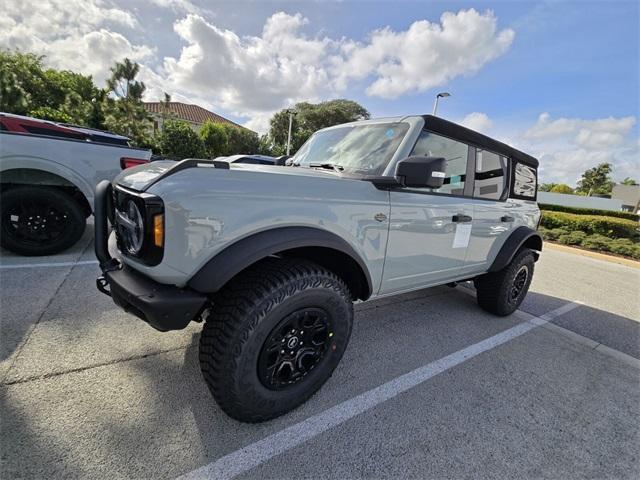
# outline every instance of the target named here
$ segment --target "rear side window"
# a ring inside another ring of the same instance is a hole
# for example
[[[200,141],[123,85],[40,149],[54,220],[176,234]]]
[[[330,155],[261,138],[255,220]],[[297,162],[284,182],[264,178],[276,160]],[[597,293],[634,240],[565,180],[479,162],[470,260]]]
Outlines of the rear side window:
[[[474,188],[474,197],[487,199],[498,200],[505,198],[507,183],[507,161],[506,157],[484,150],[478,149],[476,152],[476,166]]]
[[[537,186],[537,170],[521,163],[516,162],[514,168],[512,192],[511,197],[529,200],[533,200],[536,198]]]

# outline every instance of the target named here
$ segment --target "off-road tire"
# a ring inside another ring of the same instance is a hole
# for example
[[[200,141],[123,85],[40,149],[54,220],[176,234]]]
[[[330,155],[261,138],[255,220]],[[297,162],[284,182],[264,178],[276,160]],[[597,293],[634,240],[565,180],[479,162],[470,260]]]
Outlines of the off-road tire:
[[[305,402],[328,380],[344,353],[351,333],[353,318],[353,306],[349,289],[337,275],[314,263],[303,259],[268,258],[251,267],[234,279],[217,294],[201,335],[199,355],[202,374],[215,400],[230,417],[245,422],[260,422],[280,416]],[[278,390],[267,388],[258,373],[258,362],[263,346],[279,323],[293,313],[306,308],[320,308],[327,312],[333,326],[326,352],[313,369],[297,383]]]
[[[516,254],[509,265],[499,271],[485,274],[474,280],[477,293],[477,302],[481,308],[491,313],[501,316],[506,316],[511,314],[519,307],[526,295],[532,280],[535,262],[535,257],[533,251],[528,249],[523,249]],[[526,270],[527,276],[517,295],[513,295],[514,289],[514,283],[518,274]]]
[[[28,256],[39,256],[56,254],[73,246],[83,235],[86,225],[86,217],[81,206],[73,197],[58,189],[38,186],[30,187],[24,187],[9,188],[2,193],[0,211],[0,244],[3,248],[18,254]],[[55,238],[45,240],[27,235],[21,235],[11,224],[11,217],[15,217],[16,209],[28,204],[38,205],[37,212],[44,206],[49,206],[57,212],[56,218],[62,218],[60,232]]]

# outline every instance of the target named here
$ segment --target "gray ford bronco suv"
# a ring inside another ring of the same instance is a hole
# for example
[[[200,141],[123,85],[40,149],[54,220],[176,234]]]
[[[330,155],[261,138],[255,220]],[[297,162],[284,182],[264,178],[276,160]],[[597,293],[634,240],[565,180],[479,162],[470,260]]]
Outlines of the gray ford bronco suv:
[[[96,252],[103,273],[96,285],[118,305],[161,331],[184,329],[191,321],[204,322],[199,355],[202,373],[216,401],[227,414],[241,421],[256,422],[274,418],[306,401],[328,380],[345,351],[352,328],[354,302],[473,279],[480,307],[497,315],[509,315],[520,305],[528,290],[543,240],[536,230],[540,215],[536,200],[538,160],[521,151],[441,118],[427,115],[362,121],[332,127],[316,132],[285,166],[231,164],[225,161],[188,159],[178,162],[155,162],[123,171],[114,181],[98,184],[95,209]]]

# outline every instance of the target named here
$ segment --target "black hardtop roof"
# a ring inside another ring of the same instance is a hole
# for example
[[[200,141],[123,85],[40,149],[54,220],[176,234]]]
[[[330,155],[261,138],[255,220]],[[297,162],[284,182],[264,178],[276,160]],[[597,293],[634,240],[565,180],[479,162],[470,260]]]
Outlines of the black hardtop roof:
[[[532,156],[503,143],[460,125],[432,115],[424,115],[425,125],[426,129],[442,135],[468,143],[477,147],[510,157],[520,162],[537,168],[539,164],[538,160]]]

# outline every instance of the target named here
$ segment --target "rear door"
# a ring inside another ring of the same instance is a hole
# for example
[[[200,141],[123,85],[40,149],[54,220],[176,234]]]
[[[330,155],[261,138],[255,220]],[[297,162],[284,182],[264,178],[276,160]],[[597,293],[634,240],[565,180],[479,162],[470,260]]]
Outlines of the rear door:
[[[486,270],[508,237],[517,222],[517,203],[508,201],[509,191],[509,158],[489,151],[476,148],[472,148],[472,154],[475,158],[472,201],[473,205],[473,214],[471,239],[467,250],[466,265],[473,272],[481,272]]]
[[[467,144],[424,130],[420,136],[411,154],[444,157],[447,161],[445,183],[440,189],[416,188],[405,188],[390,191],[390,229],[382,283],[381,294],[398,292],[447,282],[449,279],[461,277],[464,267],[472,220],[471,185],[467,185],[466,179],[469,172],[469,148]]]

